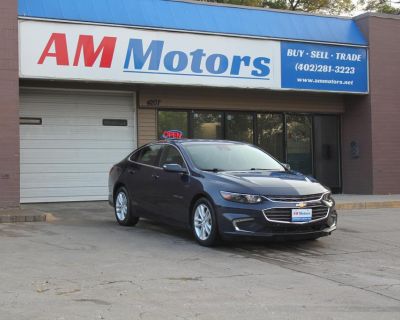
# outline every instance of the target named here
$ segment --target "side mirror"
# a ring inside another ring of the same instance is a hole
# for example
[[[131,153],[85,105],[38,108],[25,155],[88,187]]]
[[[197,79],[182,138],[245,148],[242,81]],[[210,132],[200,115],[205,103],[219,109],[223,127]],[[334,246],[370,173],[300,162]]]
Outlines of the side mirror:
[[[282,163],[282,166],[288,171],[292,170],[291,169],[290,164],[284,163]]]
[[[183,173],[187,173],[187,169],[182,167],[181,165],[177,164],[164,164],[163,167],[164,170],[168,172]]]

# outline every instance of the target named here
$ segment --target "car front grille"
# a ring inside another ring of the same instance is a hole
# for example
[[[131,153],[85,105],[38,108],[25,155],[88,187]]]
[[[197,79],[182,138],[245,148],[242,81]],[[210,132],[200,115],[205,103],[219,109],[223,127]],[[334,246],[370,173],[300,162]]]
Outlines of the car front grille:
[[[279,202],[297,202],[316,201],[322,198],[323,193],[318,193],[320,194],[301,195],[293,196],[283,196],[265,195],[265,197],[269,200]]]
[[[263,211],[264,214],[268,221],[273,222],[288,223],[292,223],[292,209],[299,209],[297,208],[273,208],[271,209],[267,209]],[[312,209],[312,218],[310,222],[317,221],[327,217],[329,211],[328,207],[321,205],[311,206],[306,208]]]

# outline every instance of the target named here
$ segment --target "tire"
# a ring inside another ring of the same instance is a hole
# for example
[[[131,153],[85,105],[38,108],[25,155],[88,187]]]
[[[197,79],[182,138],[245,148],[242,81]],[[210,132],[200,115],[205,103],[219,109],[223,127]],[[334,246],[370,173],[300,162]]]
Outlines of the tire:
[[[193,207],[191,223],[192,228],[195,239],[200,245],[208,247],[215,246],[218,242],[219,238],[217,221],[215,211],[213,206],[208,199],[204,198],[200,198]]]
[[[140,218],[135,216],[132,214],[131,204],[129,200],[128,190],[124,187],[120,187],[115,194],[114,202],[114,206],[115,216],[118,223],[123,226],[132,226],[137,224]]]

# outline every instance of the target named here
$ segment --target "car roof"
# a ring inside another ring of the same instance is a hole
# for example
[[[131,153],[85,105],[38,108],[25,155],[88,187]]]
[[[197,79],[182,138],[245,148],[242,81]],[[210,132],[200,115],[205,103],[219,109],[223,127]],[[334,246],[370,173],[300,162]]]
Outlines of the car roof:
[[[157,142],[160,143],[165,143],[178,144],[191,143],[196,144],[212,143],[235,144],[247,144],[247,143],[235,141],[226,140],[210,139],[167,139],[165,140],[161,140]]]

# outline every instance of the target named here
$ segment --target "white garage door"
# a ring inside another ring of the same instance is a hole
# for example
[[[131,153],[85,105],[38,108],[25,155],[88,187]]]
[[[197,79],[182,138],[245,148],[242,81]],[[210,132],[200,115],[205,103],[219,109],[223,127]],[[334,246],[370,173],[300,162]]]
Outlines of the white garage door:
[[[134,102],[135,98],[133,93],[129,94],[79,91],[65,91],[22,89],[20,100],[20,111],[21,123],[20,127],[21,183],[21,203],[75,201],[106,200],[108,195],[108,172],[112,165],[122,159],[136,147],[136,126]]]

